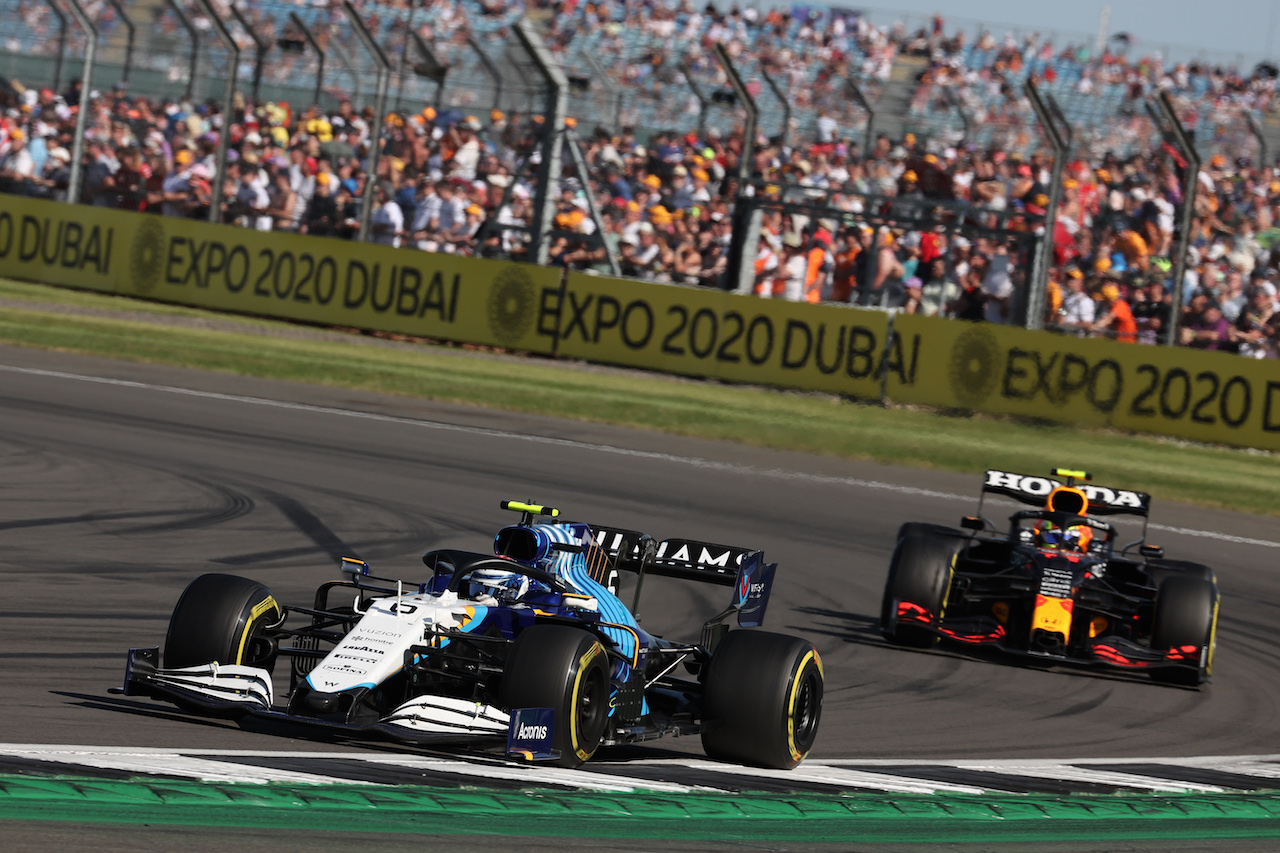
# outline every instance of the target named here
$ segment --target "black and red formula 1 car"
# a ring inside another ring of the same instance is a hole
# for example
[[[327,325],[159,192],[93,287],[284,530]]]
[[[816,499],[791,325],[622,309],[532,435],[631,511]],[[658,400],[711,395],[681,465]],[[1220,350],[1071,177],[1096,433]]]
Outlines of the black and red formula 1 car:
[[[1091,485],[1086,472],[1055,469],[1052,478],[986,470],[977,515],[962,519],[963,530],[912,522],[900,529],[885,588],[880,622],[883,634],[893,643],[924,648],[945,641],[994,648],[1045,660],[1100,665],[1148,673],[1155,681],[1194,686],[1210,681],[1220,597],[1212,569],[1201,564],[1165,559],[1161,547],[1145,544],[1150,503],[1148,494]],[[1038,507],[1013,513],[1006,533],[982,515],[982,500],[988,492]],[[1142,533],[1138,540],[1118,548],[1115,527],[1101,517],[1123,514],[1142,517]]]

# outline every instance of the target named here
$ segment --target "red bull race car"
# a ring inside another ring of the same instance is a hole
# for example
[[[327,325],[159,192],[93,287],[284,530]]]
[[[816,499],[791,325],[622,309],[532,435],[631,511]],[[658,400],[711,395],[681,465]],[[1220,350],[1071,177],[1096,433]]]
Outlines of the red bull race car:
[[[379,735],[417,744],[473,744],[529,759],[576,767],[605,745],[637,743],[668,735],[699,734],[708,757],[786,770],[802,762],[816,738],[823,697],[823,664],[812,642],[761,630],[775,569],[758,550],[683,539],[658,540],[636,531],[557,520],[559,509],[505,500],[501,508],[521,512],[521,521],[497,532],[491,554],[449,549],[428,551],[423,558],[429,577],[411,581],[376,577],[361,559],[343,558],[344,579],[320,584],[310,605],[281,605],[263,584],[233,575],[207,574],[192,581],[174,607],[164,647],[130,650],[122,693],[168,700],[195,713],[282,720],[359,737]],[[642,630],[634,614],[643,578],[652,574],[732,587],[728,605],[703,625],[699,643],[673,643]],[[619,572],[635,573],[635,600],[630,608],[617,596]],[[276,703],[276,677],[289,679],[283,703]],[[728,630],[731,616],[742,630]]]
[[[1087,664],[1149,674],[1155,681],[1194,687],[1210,681],[1220,598],[1213,570],[1201,564],[1164,558],[1163,548],[1145,543],[1151,498],[1146,493],[1095,486],[1087,472],[1055,468],[1050,478],[986,470],[976,515],[962,519],[961,529],[911,522],[900,529],[885,588],[880,619],[881,632],[892,643],[925,649],[939,643],[990,647],[1042,661]],[[1013,513],[1004,531],[983,515],[983,500],[990,493],[1036,507]],[[1115,526],[1105,518],[1123,515],[1142,518],[1141,534],[1135,541],[1120,545]]]

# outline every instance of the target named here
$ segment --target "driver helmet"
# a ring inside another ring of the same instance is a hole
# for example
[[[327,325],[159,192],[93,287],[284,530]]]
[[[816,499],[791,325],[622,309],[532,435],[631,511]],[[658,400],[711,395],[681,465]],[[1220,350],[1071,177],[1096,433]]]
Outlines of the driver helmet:
[[[478,569],[467,576],[467,597],[484,604],[509,604],[518,601],[528,591],[529,578],[523,574],[495,569]]]
[[[1075,524],[1062,526],[1046,519],[1041,522],[1036,531],[1036,544],[1042,548],[1069,551],[1087,552],[1092,541],[1093,531],[1088,524]],[[1060,486],[1052,490],[1046,498],[1046,511],[1084,517],[1087,513],[1089,502],[1084,490],[1069,486]]]
[[[1082,524],[1070,525],[1063,527],[1045,520],[1036,531],[1036,538],[1037,544],[1040,548],[1066,551],[1087,552],[1092,541],[1093,531],[1088,525]]]

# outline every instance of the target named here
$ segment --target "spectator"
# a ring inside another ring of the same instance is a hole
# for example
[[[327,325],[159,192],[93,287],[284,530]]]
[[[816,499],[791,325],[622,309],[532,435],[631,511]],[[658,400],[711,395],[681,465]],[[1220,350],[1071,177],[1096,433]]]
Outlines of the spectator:
[[[316,176],[316,191],[308,205],[300,232],[317,236],[332,236],[336,234],[339,213],[335,199],[331,192],[331,182],[329,174],[322,172]]]
[[[1012,261],[1007,244],[1002,243],[994,250],[981,285],[984,319],[990,322],[1004,323],[1009,319],[1011,310],[1011,301],[1014,290],[1011,274]]]
[[[1230,334],[1231,339],[1237,346],[1239,354],[1256,359],[1277,357],[1277,345],[1280,341],[1280,315],[1275,311],[1274,299],[1275,287],[1264,281],[1250,290],[1248,303],[1240,312]]]
[[[1220,307],[1215,303],[1206,301],[1202,311],[1183,327],[1183,343],[1188,346],[1200,349],[1215,351],[1233,351],[1234,347],[1231,334],[1231,326],[1224,318]]]
[[[778,277],[782,297],[789,301],[805,301],[805,285],[808,269],[808,261],[803,250],[803,240],[797,232],[787,232],[783,237],[783,251],[778,268]],[[774,287],[773,294],[778,295],[779,287]]]
[[[1083,273],[1076,267],[1070,267],[1067,271],[1066,285],[1067,291],[1063,298],[1059,322],[1061,326],[1069,330],[1084,331],[1094,325],[1096,310],[1094,301],[1085,290]]]
[[[34,159],[27,147],[25,134],[21,129],[12,131],[9,135],[9,150],[0,162],[0,190],[23,195],[32,195],[35,187],[36,167]]]
[[[403,212],[393,199],[388,184],[380,181],[374,188],[374,207],[370,217],[370,231],[373,241],[381,245],[399,247],[404,228]]]
[[[1159,342],[1169,323],[1172,315],[1171,296],[1159,280],[1147,282],[1144,291],[1139,291],[1141,297],[1131,306],[1138,332],[1138,342],[1153,344]]]
[[[1134,343],[1137,339],[1137,326],[1129,304],[1123,297],[1119,287],[1113,283],[1107,283],[1100,289],[1102,314],[1094,322],[1093,329],[1104,333],[1122,343]]]

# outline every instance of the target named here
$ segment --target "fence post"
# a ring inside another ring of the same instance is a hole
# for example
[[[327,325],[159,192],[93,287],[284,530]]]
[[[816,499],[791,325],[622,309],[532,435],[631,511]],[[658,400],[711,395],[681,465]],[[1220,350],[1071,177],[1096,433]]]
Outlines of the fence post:
[[[1147,108],[1166,142],[1174,146],[1186,161],[1180,222],[1180,234],[1173,266],[1174,274],[1170,320],[1165,337],[1166,345],[1174,346],[1178,344],[1186,263],[1186,253],[1191,241],[1191,230],[1201,159],[1189,135],[1179,120],[1167,93],[1162,90],[1154,100],[1155,106],[1148,100]]]
[[[343,0],[343,9],[364,47],[378,66],[373,123],[370,132],[370,146],[367,168],[367,177],[362,197],[358,241],[367,242],[370,226],[375,186],[378,182],[377,169],[381,151],[381,137],[388,93],[391,64],[375,40],[349,0]]]
[[[757,105],[743,83],[722,43],[716,43],[713,48],[717,59],[725,70],[738,102],[746,111],[741,153],[737,167],[735,201],[732,217],[734,221],[727,265],[728,290],[742,291],[754,277],[754,252],[747,250],[754,247],[759,238],[759,217],[754,215],[754,205],[743,204],[745,187],[751,176],[758,111]]]
[[[214,10],[209,0],[195,0],[200,9],[210,20],[219,37],[230,54],[230,65],[223,103],[223,125],[219,132],[216,156],[216,171],[208,219],[211,224],[220,222],[228,144],[238,77],[240,53],[239,48],[227,29],[223,21]]]
[[[864,138],[864,147],[862,155],[867,156],[871,150],[874,142],[873,129],[875,118],[875,112],[858,85],[854,81],[850,76],[845,79],[845,90],[867,114],[868,118]]]
[[[415,72],[436,82],[436,90],[434,108],[438,111],[442,108],[443,92],[448,73],[449,67],[438,60],[431,48],[419,34],[415,32],[411,34],[411,38],[422,60],[423,60],[421,72],[415,64]]]
[[[77,111],[72,159],[67,192],[68,201],[74,203],[78,201],[84,172],[82,160],[89,102],[89,94],[92,90],[91,82],[95,65],[98,36],[98,30],[78,0],[67,0],[69,8],[86,35],[86,48],[82,74],[81,97],[80,107]]]
[[[514,31],[524,50],[543,77],[548,87],[541,155],[538,172],[533,222],[531,254],[536,264],[547,265],[549,258],[549,237],[556,210],[555,186],[561,166],[566,97],[568,89],[567,77],[527,18],[521,18],[515,25]]]
[[[1060,200],[1065,162],[1072,141],[1072,129],[1065,122],[1059,127],[1060,110],[1049,95],[1050,105],[1046,104],[1033,80],[1029,76],[1023,87],[1053,151],[1054,161],[1044,217],[1044,236],[1034,259],[1026,298],[1024,325],[1029,330],[1043,329],[1048,276],[1054,244],[1057,208]]]
[[[200,50],[200,40],[196,29],[186,12],[176,0],[167,0],[167,4],[177,17],[188,33],[192,43],[192,47],[188,69],[188,80],[184,100],[191,101],[193,96],[195,82],[197,75]]]
[[[117,16],[124,25],[127,31],[126,49],[121,81],[125,86],[129,82],[134,51],[136,32],[136,27],[119,0],[108,0],[115,11]]]
[[[230,9],[232,14],[245,32],[254,43],[255,47],[255,64],[252,85],[251,101],[256,106],[260,103],[259,98],[261,81],[266,52],[269,47],[269,42],[261,37],[245,18],[237,5],[231,4]]]
[[[67,21],[65,15],[54,0],[45,0],[46,4],[58,21],[59,31],[57,57],[55,62],[54,81],[53,85],[54,91],[60,91],[64,57],[66,51],[67,37]],[[89,90],[85,89],[86,95]]]
[[[494,82],[494,97],[492,109],[500,109],[502,90],[502,75],[474,36],[469,35],[467,39],[468,44],[479,58],[482,65]]]
[[[1268,147],[1261,127],[1255,115],[1251,110],[1245,109],[1243,112],[1251,132],[1257,141],[1259,148],[1259,153],[1257,166],[1260,170],[1270,168],[1268,164]]]
[[[762,67],[757,69],[781,105],[783,113],[782,124],[779,134],[780,144],[785,147],[788,141],[792,111],[790,102],[770,75]]]
[[[688,64],[682,60],[678,67],[684,77],[686,84],[695,97],[699,104],[698,123],[698,134],[700,139],[705,136],[706,120],[709,108],[709,102],[700,86],[696,81]]]
[[[291,22],[301,33],[308,44],[317,55],[318,63],[314,92],[313,103],[319,106],[323,84],[326,60],[326,54],[309,28],[295,12],[289,12],[289,18]]]

